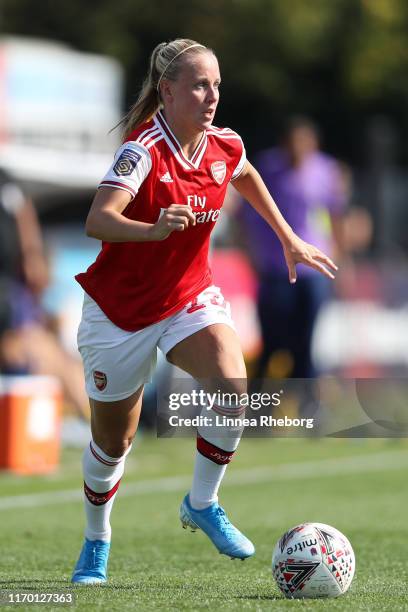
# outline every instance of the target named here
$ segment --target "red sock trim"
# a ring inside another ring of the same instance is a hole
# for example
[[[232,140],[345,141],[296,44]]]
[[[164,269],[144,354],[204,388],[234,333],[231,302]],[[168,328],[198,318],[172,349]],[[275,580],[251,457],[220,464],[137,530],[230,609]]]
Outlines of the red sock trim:
[[[221,415],[224,416],[235,418],[245,413],[247,407],[243,406],[227,407],[220,405],[218,405],[214,403],[212,407],[212,410],[216,413]]]
[[[120,478],[111,490],[107,492],[103,493],[98,493],[89,488],[84,480],[84,492],[89,502],[97,506],[103,505],[107,503],[115,494],[119,487],[120,483]]]
[[[93,447],[91,441],[90,444],[90,450],[94,457],[100,462],[105,465],[112,467],[118,465],[122,460],[122,458],[118,458],[117,460],[111,461],[106,460],[98,454],[94,448]]]
[[[210,443],[200,436],[197,436],[197,449],[200,454],[212,461],[220,465],[228,464],[231,460],[234,454],[234,451],[226,451]]]

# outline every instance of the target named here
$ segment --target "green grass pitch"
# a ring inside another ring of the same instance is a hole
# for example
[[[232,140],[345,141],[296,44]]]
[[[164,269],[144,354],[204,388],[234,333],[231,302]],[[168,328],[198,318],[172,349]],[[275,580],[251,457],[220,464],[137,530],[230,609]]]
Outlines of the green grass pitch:
[[[388,611],[408,610],[407,516],[408,444],[406,440],[301,440],[245,439],[228,470],[220,494],[220,501],[235,524],[256,544],[256,556],[243,562],[220,555],[202,532],[183,531],[178,519],[178,507],[191,479],[194,444],[192,439],[163,440],[139,435],[134,445],[112,514],[113,537],[108,585],[75,588],[76,610],[230,610],[273,611],[300,610]],[[2,554],[0,560],[0,589],[29,589],[41,592],[71,590],[70,575],[81,545],[84,520],[81,499],[80,450],[64,451],[60,471],[47,477],[18,477],[7,474],[0,475],[0,537]],[[350,592],[335,600],[285,600],[274,583],[270,568],[273,545],[285,530],[303,521],[326,522],[343,531],[351,541],[356,555],[357,571]],[[58,610],[61,606],[37,605],[36,609]],[[16,609],[15,604],[1,609]]]

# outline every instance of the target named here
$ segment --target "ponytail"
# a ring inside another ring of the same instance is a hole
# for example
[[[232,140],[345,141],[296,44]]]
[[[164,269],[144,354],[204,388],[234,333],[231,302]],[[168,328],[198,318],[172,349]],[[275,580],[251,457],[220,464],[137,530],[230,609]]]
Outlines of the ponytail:
[[[149,69],[149,71],[143,83],[142,88],[135,103],[124,117],[115,127],[122,126],[124,140],[128,137],[135,128],[151,119],[161,107],[160,84],[163,78],[171,80],[176,80],[181,64],[179,57],[185,52],[189,53],[194,53],[211,50],[192,40],[188,39],[177,39],[168,43],[163,42],[156,46],[151,55]]]

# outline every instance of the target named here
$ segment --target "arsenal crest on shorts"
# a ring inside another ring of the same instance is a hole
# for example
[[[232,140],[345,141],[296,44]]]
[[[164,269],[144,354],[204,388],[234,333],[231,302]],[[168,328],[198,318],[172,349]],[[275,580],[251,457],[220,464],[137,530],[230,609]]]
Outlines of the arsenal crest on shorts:
[[[211,164],[211,172],[214,179],[217,184],[221,185],[223,182],[225,178],[226,174],[226,165],[225,161],[216,161]]]
[[[96,388],[100,391],[102,391],[106,388],[107,382],[107,377],[105,373],[100,371],[94,371],[93,373],[93,377]]]

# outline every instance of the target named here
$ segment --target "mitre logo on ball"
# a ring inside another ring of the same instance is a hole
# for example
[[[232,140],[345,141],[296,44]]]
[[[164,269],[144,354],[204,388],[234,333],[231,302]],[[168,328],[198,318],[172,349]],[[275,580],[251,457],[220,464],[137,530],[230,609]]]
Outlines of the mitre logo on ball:
[[[226,174],[226,165],[225,161],[216,161],[211,164],[211,172],[214,179],[217,184],[221,185],[223,182],[225,178]]]

